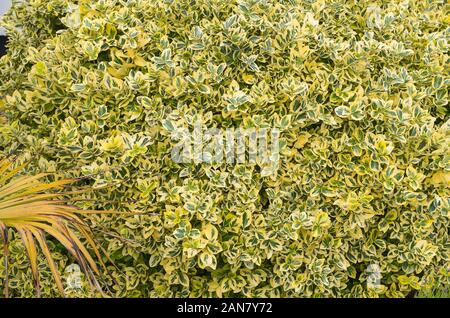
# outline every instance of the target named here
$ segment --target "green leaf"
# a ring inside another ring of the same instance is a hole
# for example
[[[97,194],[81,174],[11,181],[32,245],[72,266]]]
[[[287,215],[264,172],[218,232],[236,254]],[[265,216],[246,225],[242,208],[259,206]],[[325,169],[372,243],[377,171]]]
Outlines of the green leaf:
[[[339,106],[335,108],[335,113],[340,117],[344,118],[348,118],[351,112],[350,113],[350,108],[346,106]]]
[[[205,269],[215,270],[217,266],[217,261],[216,257],[212,254],[208,252],[203,252],[199,254],[198,259],[198,264],[200,268]]]

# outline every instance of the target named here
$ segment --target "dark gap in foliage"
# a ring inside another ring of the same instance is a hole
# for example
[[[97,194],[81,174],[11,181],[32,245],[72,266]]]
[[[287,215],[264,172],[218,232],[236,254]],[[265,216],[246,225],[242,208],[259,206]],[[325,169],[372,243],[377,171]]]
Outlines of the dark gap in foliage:
[[[6,36],[0,36],[0,56],[2,56],[6,54],[7,49],[6,47],[8,40]]]

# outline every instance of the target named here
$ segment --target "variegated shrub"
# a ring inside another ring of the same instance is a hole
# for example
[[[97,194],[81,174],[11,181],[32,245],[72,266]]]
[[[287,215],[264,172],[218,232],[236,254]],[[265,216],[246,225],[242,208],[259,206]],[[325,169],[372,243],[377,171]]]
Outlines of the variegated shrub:
[[[113,290],[116,296],[165,297],[229,296],[336,297],[403,297],[411,291],[449,282],[450,173],[448,88],[449,84],[449,7],[444,0],[367,1],[363,0],[238,0],[29,0],[17,2],[3,21],[10,35],[9,53],[0,60],[0,144],[5,153],[18,148],[24,158],[33,161],[35,171],[64,171],[64,177],[96,176],[94,187],[108,186],[87,196],[83,207],[93,209],[143,210],[146,215],[122,216],[95,215],[92,227],[115,230],[119,236],[106,236],[103,245],[118,267],[109,269],[120,285]],[[267,174],[257,163],[176,163],[169,157],[175,142],[170,133],[176,127],[190,128],[200,119],[205,127],[227,128],[272,127],[280,129],[280,163],[276,175]],[[10,290],[17,295],[29,295],[31,288],[18,282],[27,278],[23,262],[11,264],[18,280]],[[52,295],[55,287],[48,283],[42,293]],[[17,247],[10,253],[21,253]]]

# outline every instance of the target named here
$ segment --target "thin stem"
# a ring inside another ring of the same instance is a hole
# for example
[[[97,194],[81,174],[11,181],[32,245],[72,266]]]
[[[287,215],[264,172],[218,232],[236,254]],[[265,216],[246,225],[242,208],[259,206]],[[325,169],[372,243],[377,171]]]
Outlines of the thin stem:
[[[8,280],[9,272],[9,262],[8,257],[9,259],[9,254],[8,247],[6,242],[5,241],[3,245],[4,255],[4,261],[5,273],[5,277],[4,292],[5,298],[9,298],[9,278]]]

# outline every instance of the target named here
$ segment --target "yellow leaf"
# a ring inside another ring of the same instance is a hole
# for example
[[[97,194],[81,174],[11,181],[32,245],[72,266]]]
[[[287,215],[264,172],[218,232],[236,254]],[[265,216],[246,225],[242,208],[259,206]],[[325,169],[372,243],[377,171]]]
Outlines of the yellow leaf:
[[[433,175],[430,179],[430,184],[437,186],[443,185],[445,187],[449,187],[450,183],[450,172],[439,171],[433,174]]]
[[[102,148],[105,151],[119,151],[123,150],[124,146],[124,142],[122,138],[122,136],[118,135],[113,137],[103,143]]]
[[[107,70],[110,75],[116,78],[120,78],[121,79],[128,75],[129,71],[130,67],[131,68],[130,64],[126,64],[121,67],[122,68],[116,69],[112,67],[108,67],[108,69]]]
[[[255,81],[255,77],[251,74],[243,74],[242,76],[242,80],[243,79],[245,83],[249,84],[253,84]]]
[[[400,285],[408,285],[409,283],[409,277],[405,275],[402,275],[398,277],[398,282],[399,280]]]
[[[306,132],[299,135],[295,144],[294,145],[295,148],[299,149],[304,147],[304,146],[308,141],[311,136],[310,134]]]
[[[218,237],[218,231],[215,226],[211,224],[206,224],[202,229],[202,235],[209,241],[215,241]]]

